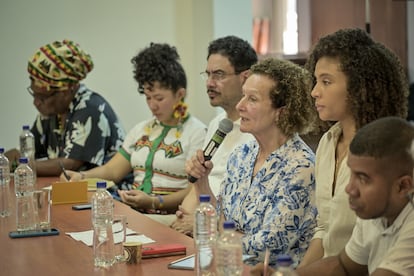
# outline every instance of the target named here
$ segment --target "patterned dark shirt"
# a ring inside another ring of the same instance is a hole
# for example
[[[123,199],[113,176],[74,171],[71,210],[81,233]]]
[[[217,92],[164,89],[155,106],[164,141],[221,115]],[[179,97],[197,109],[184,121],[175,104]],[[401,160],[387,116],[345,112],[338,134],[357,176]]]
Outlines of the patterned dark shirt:
[[[81,84],[69,108],[66,120],[65,129],[61,130],[59,126],[59,121],[57,115],[49,117],[38,115],[31,130],[35,137],[36,158],[44,158],[51,159],[62,157],[84,161],[85,163],[81,170],[89,169],[107,162],[117,151],[122,144],[125,137],[125,132],[117,116],[108,102],[100,95],[90,90],[84,85]]]

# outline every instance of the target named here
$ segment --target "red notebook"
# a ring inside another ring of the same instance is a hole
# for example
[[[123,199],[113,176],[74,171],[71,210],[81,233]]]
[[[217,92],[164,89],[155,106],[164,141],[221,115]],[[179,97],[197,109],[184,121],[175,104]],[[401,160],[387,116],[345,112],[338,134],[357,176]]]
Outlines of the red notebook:
[[[142,257],[143,259],[148,258],[160,257],[176,255],[185,255],[186,253],[186,247],[180,244],[154,244],[152,245],[147,245],[143,246],[142,251]]]

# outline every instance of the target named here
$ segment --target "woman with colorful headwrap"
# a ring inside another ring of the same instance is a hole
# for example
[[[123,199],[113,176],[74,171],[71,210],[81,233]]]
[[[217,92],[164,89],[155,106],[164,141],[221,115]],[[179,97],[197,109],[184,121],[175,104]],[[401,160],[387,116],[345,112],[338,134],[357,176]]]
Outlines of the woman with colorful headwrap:
[[[170,224],[175,218],[175,212],[188,191],[187,175],[185,171],[185,163],[203,143],[206,132],[206,126],[196,118],[187,112],[187,106],[184,101],[187,82],[185,72],[179,61],[179,57],[175,48],[168,45],[151,43],[151,45],[140,52],[132,60],[134,67],[134,77],[138,84],[138,92],[145,96],[149,108],[155,117],[137,124],[128,134],[121,148],[111,161],[102,166],[82,173],[87,177],[97,177],[117,181],[133,168],[134,182],[131,187],[123,187],[124,191],[118,191],[123,201],[138,210],[148,214],[153,218],[166,224]],[[78,179],[82,177],[79,173],[69,172],[71,179]]]
[[[28,70],[31,83],[27,90],[33,98],[33,103],[39,112],[31,130],[35,137],[35,151],[37,174],[41,176],[60,176],[62,162],[66,168],[73,170],[89,169],[103,164],[111,158],[122,144],[125,137],[125,133],[117,116],[108,102],[100,95],[88,89],[85,85],[80,83],[93,68],[93,63],[90,55],[81,49],[77,43],[68,40],[54,42],[41,47],[28,62]],[[18,157],[18,153],[15,149],[13,154],[9,150],[9,154],[14,155],[12,160]]]

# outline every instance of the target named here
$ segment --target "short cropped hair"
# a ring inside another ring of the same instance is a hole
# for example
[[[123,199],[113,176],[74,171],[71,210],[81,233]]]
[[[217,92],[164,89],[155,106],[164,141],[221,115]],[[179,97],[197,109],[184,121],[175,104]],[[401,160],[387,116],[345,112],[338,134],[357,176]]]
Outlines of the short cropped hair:
[[[412,152],[411,151],[413,145],[414,133],[414,128],[413,124],[399,117],[385,117],[376,120],[366,125],[359,129],[350,144],[349,150],[353,155],[360,156],[372,157],[376,159],[386,159],[391,161],[390,166],[398,167],[408,173],[412,173],[414,165]]]
[[[134,56],[131,61],[134,66],[134,79],[138,82],[139,86],[138,90],[142,95],[143,91],[142,86],[146,83],[153,87],[154,82],[159,82],[162,88],[170,89],[174,92],[181,88],[186,88],[187,84],[187,78],[183,67],[179,61],[180,58],[175,47],[165,44],[151,43],[150,46],[144,49]]]
[[[392,116],[397,116],[405,119],[407,115],[408,82],[402,66],[398,58],[392,51],[381,44],[375,41],[364,31],[360,29],[343,29],[321,38],[316,44],[310,54],[305,66],[313,75],[315,72],[315,67],[318,60],[323,57],[339,58],[340,68],[347,78],[348,102],[349,107],[354,117],[357,129],[370,122],[381,117]]]
[[[219,38],[211,42],[208,47],[208,52],[207,59],[213,54],[219,54],[225,57],[227,57],[231,64],[234,68],[236,73],[240,73],[250,68],[254,64],[258,61],[257,55],[255,51],[251,45],[246,41],[242,39],[235,36],[227,36],[225,37]]]
[[[274,81],[275,85],[270,92],[270,96],[273,108],[277,108],[284,107],[284,111],[280,115],[277,125],[285,135],[291,136],[295,133],[304,134],[312,130],[316,116],[316,111],[310,94],[311,88],[312,78],[309,72],[301,67],[287,60],[281,60],[272,58],[268,58],[259,62],[251,67],[251,74],[257,74],[266,76]]]

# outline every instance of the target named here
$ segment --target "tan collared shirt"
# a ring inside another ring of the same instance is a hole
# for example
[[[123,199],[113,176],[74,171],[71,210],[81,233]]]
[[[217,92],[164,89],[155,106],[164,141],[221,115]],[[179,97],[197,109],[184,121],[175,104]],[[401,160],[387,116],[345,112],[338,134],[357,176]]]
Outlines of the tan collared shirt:
[[[315,230],[314,238],[321,238],[324,250],[324,257],[336,255],[344,248],[352,233],[356,218],[355,213],[349,207],[348,200],[348,196],[344,190],[349,181],[350,177],[350,170],[346,164],[347,156],[342,160],[339,168],[333,197],[332,194],[335,166],[335,151],[339,136],[342,132],[341,125],[337,123],[324,134],[319,143],[316,154],[315,176],[316,180],[316,204],[318,211],[318,215],[317,226]]]

